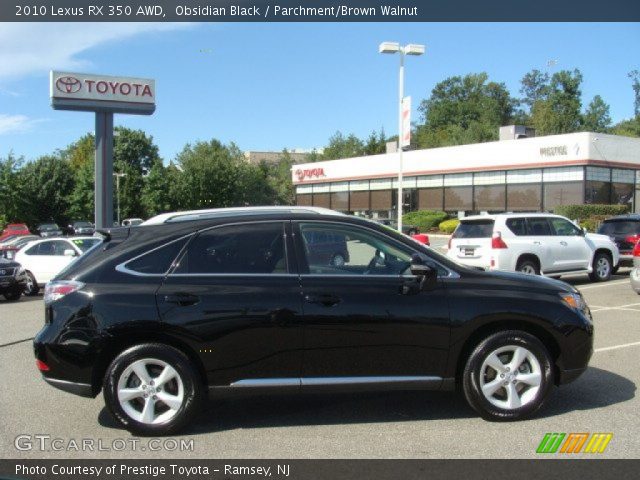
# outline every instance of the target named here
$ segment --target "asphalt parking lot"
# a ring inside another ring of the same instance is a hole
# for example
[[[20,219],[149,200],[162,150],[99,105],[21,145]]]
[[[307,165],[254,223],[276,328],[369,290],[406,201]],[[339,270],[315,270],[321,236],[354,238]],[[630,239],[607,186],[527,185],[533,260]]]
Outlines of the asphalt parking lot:
[[[539,416],[528,421],[512,423],[490,423],[478,418],[456,393],[401,393],[258,397],[210,401],[197,422],[178,439],[193,440],[191,451],[151,451],[144,439],[134,447],[129,433],[116,427],[104,408],[102,396],[92,399],[84,399],[56,390],[42,381],[34,365],[31,339],[43,324],[42,296],[26,298],[12,304],[0,299],[0,363],[3,367],[0,403],[2,410],[0,417],[0,458],[250,458],[533,458],[538,445],[546,432],[611,432],[614,436],[602,457],[639,458],[640,444],[637,433],[640,428],[640,403],[636,396],[636,385],[640,380],[640,298],[629,286],[628,269],[623,269],[609,283],[593,284],[584,276],[564,279],[580,288],[592,309],[596,328],[595,351],[588,371],[574,383],[554,390],[546,406]],[[27,434],[36,448],[39,443],[34,436],[41,435],[62,439],[62,451],[54,451],[47,439],[48,452],[38,448],[22,451],[15,448],[15,437]],[[68,445],[90,438],[105,448],[78,452]],[[123,445],[121,439],[128,443],[124,450],[115,450]],[[590,458],[590,453],[572,456]]]

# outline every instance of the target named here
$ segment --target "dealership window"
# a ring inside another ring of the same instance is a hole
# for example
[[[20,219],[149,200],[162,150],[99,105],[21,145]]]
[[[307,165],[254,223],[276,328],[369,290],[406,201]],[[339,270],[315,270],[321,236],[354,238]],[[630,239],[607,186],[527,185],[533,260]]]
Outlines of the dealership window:
[[[376,190],[371,192],[371,210],[374,211],[379,212],[379,216],[387,217],[389,211],[392,207],[392,190]]]
[[[505,171],[494,171],[492,172],[478,172],[473,175],[473,181],[474,185],[504,185],[505,181]]]
[[[345,212],[349,211],[349,192],[343,191],[345,192],[339,192],[331,193],[331,208],[334,210]]]
[[[424,188],[422,189],[418,189],[418,210],[443,210],[443,188]]]
[[[584,171],[583,167],[561,167],[559,168],[551,168],[543,170],[543,180],[545,183],[550,182],[563,182],[580,181],[584,180]]]
[[[353,212],[365,212],[370,210],[369,195],[369,191],[351,191],[349,200],[350,206],[350,210]]]
[[[541,207],[542,184],[526,184],[524,185],[507,185],[507,211],[539,211]]]
[[[296,205],[301,206],[312,206],[313,204],[313,198],[312,194],[298,194],[296,197]]]
[[[609,204],[611,195],[611,183],[602,181],[589,180],[585,182],[585,204]]]
[[[313,205],[318,207],[331,208],[330,205],[330,193],[314,193],[313,196]]]
[[[458,187],[448,187],[444,188],[444,211],[469,211],[473,209],[472,194],[473,187],[460,186]]]
[[[569,182],[547,183],[544,184],[544,210],[551,211],[557,206],[564,205],[583,204],[583,182],[578,181],[576,182]]]
[[[595,167],[586,167],[586,180],[590,181],[593,180],[593,181],[610,182],[611,180],[611,172],[609,168]]]
[[[370,190],[391,190],[392,188],[392,180],[393,179],[390,178],[386,179],[374,179],[370,181]]]
[[[634,185],[626,183],[611,183],[611,204],[629,204],[633,205]]]
[[[412,177],[410,176],[408,177],[403,177],[403,189],[415,189],[416,185],[416,177]],[[397,189],[399,184],[398,179],[393,179],[392,182],[392,187],[393,189]]]
[[[519,184],[538,183],[542,183],[542,170],[538,169],[531,169],[527,170],[515,170],[507,172],[507,184]]]
[[[506,195],[504,183],[503,185],[492,185],[476,186],[474,190],[474,210],[479,211],[504,211],[505,209]]]
[[[450,174],[444,176],[444,187],[451,186],[465,186],[473,184],[473,174],[469,173],[465,173],[461,174]]]
[[[370,187],[369,184],[369,180],[356,180],[358,181],[353,181],[349,182],[349,190],[352,191],[368,191]]]
[[[443,175],[432,175],[430,176],[420,176],[416,178],[416,184],[417,188],[422,188],[443,187]]]

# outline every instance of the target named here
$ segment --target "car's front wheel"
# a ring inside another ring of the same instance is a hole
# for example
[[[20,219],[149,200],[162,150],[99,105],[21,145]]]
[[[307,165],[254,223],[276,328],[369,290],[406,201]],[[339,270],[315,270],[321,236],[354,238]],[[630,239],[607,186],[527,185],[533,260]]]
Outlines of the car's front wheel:
[[[487,420],[506,421],[523,419],[536,413],[542,406],[553,384],[553,376],[552,359],[547,349],[538,338],[524,331],[510,330],[495,333],[486,338],[475,347],[468,359],[463,372],[462,381],[463,392],[469,405]]]
[[[19,290],[15,290],[8,292],[4,293],[4,296],[7,301],[16,301],[20,299],[22,295],[22,291],[18,289]]]
[[[37,281],[33,274],[29,271],[26,272],[27,276],[26,285],[24,292],[25,296],[33,296],[37,295],[40,289],[38,285]]]
[[[590,279],[595,282],[599,282],[608,281],[611,277],[613,270],[611,257],[606,253],[602,252],[598,252],[594,257],[592,268],[593,268],[592,272],[590,275]]]
[[[137,435],[168,435],[174,433],[191,421],[199,411],[203,396],[203,383],[187,356],[175,348],[161,344],[142,344],[128,349],[116,357],[108,368],[104,383],[104,395],[106,406],[113,416],[124,428]]]

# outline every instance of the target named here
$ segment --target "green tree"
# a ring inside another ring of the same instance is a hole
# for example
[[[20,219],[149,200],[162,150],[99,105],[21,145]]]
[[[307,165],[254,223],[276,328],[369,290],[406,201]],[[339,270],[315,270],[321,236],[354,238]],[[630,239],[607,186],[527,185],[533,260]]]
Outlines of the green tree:
[[[611,125],[611,118],[609,112],[610,108],[599,95],[596,95],[588,106],[587,110],[583,116],[583,127],[585,130],[599,133],[604,133],[608,132]]]
[[[383,128],[381,128],[380,132],[376,133],[375,131],[370,134],[366,141],[362,152],[366,155],[382,154],[386,152],[386,145],[387,139]]]
[[[538,135],[545,135],[577,132],[580,128],[582,123],[581,106],[581,85],[583,77],[580,71],[576,69],[572,71],[563,70],[552,75],[547,95],[533,104],[532,113],[532,122]]]
[[[72,220],[85,220],[92,221],[94,217],[95,194],[94,193],[94,161],[86,161],[73,171],[74,177],[74,186],[69,198],[69,215]]]
[[[640,116],[636,116],[635,118],[627,120],[623,120],[611,128],[611,133],[617,135],[633,137],[640,137]]]
[[[330,137],[328,145],[324,149],[322,156],[322,160],[329,160],[355,157],[363,155],[364,151],[364,143],[353,134],[351,134],[345,137],[341,132],[337,131],[334,135]]]
[[[632,86],[634,93],[634,113],[635,117],[640,117],[640,71],[634,70],[628,73],[628,77],[632,80]]]
[[[504,83],[489,82],[487,73],[483,73],[449,77],[435,86],[429,98],[422,101],[419,107],[423,123],[417,126],[415,136],[416,145],[421,148],[473,143],[496,140],[498,135],[498,127],[509,123],[513,116],[517,102],[510,95]]]
[[[523,76],[521,83],[521,87],[520,92],[523,96],[521,100],[521,103],[527,106],[530,112],[535,103],[546,98],[549,92],[550,87],[549,82],[549,77],[548,73],[534,69]]]
[[[25,221],[22,217],[23,209],[22,194],[21,196],[22,188],[20,170],[24,162],[23,158],[14,156],[11,151],[6,158],[0,158],[0,213],[7,222],[14,222]]]
[[[159,159],[158,147],[154,144],[152,136],[148,136],[143,130],[134,130],[123,127],[115,127],[114,132],[114,163],[124,163],[138,171],[142,174],[147,174],[155,162]]]
[[[168,211],[173,210],[173,203],[171,198],[170,181],[170,177],[161,160],[156,160],[151,167],[148,174],[144,179],[144,184],[141,196],[141,203],[144,209],[144,217],[146,218]]]
[[[20,174],[22,178],[22,197],[26,207],[23,213],[25,221],[31,225],[48,221],[54,221],[61,225],[66,225],[69,220],[70,197],[73,191],[74,183],[74,176],[68,161],[57,156],[43,156],[36,160],[28,163],[21,169]]]

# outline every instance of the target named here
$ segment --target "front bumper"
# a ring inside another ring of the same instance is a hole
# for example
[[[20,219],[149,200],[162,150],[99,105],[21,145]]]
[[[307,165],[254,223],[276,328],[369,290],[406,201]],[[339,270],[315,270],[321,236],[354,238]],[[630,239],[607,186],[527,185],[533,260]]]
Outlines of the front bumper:
[[[22,292],[25,290],[27,281],[26,274],[19,274],[14,276],[0,276],[0,294],[7,292],[19,291]]]

